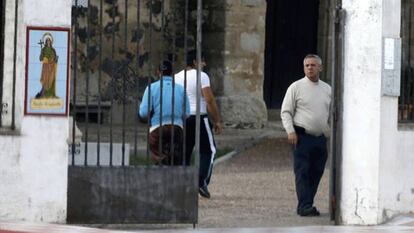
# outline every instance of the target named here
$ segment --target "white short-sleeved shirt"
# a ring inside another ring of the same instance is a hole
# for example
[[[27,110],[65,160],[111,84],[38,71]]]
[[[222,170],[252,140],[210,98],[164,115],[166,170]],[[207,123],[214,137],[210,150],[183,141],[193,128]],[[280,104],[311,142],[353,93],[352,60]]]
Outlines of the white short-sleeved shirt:
[[[197,70],[195,69],[190,69],[192,70],[187,70],[187,74],[186,78],[187,84],[186,91],[189,99],[190,105],[190,114],[195,116],[196,112],[197,89]],[[210,81],[209,77],[205,72],[201,72],[201,88],[210,87]],[[183,70],[175,75],[175,82],[180,85],[184,86],[185,70]],[[200,114],[207,114],[207,109],[206,102],[203,96],[201,94],[200,99]]]

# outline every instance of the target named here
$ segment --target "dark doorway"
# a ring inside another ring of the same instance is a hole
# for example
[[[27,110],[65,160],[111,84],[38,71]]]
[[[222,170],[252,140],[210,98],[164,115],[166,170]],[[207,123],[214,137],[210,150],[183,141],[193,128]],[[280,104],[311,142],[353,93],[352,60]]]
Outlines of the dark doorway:
[[[303,76],[303,59],[306,54],[311,53],[316,53],[317,49],[317,33],[319,5],[319,0],[297,0],[283,1],[267,0],[266,27],[265,68],[264,91],[264,99],[268,108],[279,109],[281,105],[285,92],[290,84]]]

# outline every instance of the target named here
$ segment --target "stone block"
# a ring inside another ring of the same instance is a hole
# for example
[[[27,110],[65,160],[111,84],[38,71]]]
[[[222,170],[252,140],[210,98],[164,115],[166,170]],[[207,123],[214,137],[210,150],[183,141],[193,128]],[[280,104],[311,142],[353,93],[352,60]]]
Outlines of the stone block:
[[[265,1],[263,0],[242,0],[242,5],[249,6],[249,7],[253,7],[258,6],[264,4]]]
[[[264,101],[253,96],[241,96],[234,96],[222,97],[218,98],[218,103],[221,110],[221,114],[223,121],[227,127],[248,128],[262,128],[267,121],[267,110]]]
[[[252,75],[254,72],[252,68],[253,66],[253,59],[249,58],[244,58],[242,59],[232,59],[228,61],[227,60],[226,68],[227,74],[238,74],[243,73],[247,74]]]
[[[243,50],[257,53],[262,52],[262,40],[263,42],[261,35],[257,33],[252,33],[242,32],[240,38],[240,46]]]

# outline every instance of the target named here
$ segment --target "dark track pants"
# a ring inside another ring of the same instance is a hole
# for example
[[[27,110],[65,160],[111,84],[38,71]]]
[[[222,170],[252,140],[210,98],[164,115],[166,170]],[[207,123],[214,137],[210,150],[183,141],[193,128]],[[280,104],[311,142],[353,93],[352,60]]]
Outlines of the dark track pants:
[[[200,124],[200,156],[199,179],[199,187],[205,186],[209,184],[212,172],[213,167],[213,163],[216,152],[216,148],[213,134],[212,129],[212,125],[209,120],[207,115],[201,115]],[[191,157],[195,144],[196,115],[191,115],[186,121],[186,165],[189,165],[191,161]]]
[[[312,207],[319,183],[323,174],[327,158],[327,140],[324,135],[317,137],[304,133],[298,134],[298,142],[294,151],[294,167],[296,190],[298,201],[297,212],[299,212],[306,208]]]

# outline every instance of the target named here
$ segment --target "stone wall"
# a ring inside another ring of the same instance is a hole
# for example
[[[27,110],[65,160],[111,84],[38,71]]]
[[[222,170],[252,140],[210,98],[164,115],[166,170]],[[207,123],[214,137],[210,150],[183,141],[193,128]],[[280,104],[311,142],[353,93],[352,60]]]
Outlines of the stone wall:
[[[213,89],[217,96],[223,120],[227,126],[238,127],[262,127],[267,120],[267,112],[265,104],[263,100],[263,86],[265,22],[266,1],[262,0],[245,0],[243,1],[214,1],[214,3],[206,2],[205,10],[208,12],[208,19],[204,27],[203,36],[203,46],[209,66],[208,71],[211,77]]]

